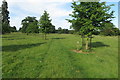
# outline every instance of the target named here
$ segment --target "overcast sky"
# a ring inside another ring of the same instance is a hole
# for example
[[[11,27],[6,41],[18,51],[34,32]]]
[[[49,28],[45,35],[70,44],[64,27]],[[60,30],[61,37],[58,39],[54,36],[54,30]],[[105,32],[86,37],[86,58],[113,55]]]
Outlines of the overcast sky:
[[[8,9],[10,13],[10,25],[12,26],[16,26],[18,30],[22,25],[21,26],[21,22],[24,18],[28,16],[32,16],[37,17],[37,20],[39,20],[41,15],[43,14],[44,10],[47,10],[50,15],[50,17],[52,20],[52,24],[56,26],[56,30],[59,27],[65,28],[69,29],[70,27],[68,26],[72,25],[65,20],[65,19],[69,19],[69,17],[70,19],[69,14],[73,12],[72,11],[71,4],[72,0],[18,0],[20,1],[16,0],[6,0],[8,3]],[[107,5],[111,4],[115,4],[114,8],[113,6],[111,10],[114,10],[115,12],[114,16],[117,18],[113,19],[113,21],[112,21],[117,28],[118,26],[118,5],[117,1],[119,0],[110,0],[113,2],[107,2]],[[0,3],[1,4],[2,4],[2,0]],[[107,0],[103,0],[105,1]]]

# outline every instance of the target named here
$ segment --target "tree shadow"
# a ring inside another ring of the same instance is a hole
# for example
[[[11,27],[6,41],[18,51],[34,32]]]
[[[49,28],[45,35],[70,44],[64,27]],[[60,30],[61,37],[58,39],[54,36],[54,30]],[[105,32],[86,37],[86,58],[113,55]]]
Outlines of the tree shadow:
[[[107,45],[101,42],[92,42],[92,46],[93,48],[100,47],[110,47],[110,45]]]
[[[18,45],[14,45],[2,46],[2,51],[14,51],[12,52],[17,51],[23,49],[34,47],[39,46],[46,43],[47,42],[42,42],[44,43],[40,43],[30,44]]]
[[[51,38],[54,39],[66,39],[64,38]]]
[[[3,37],[2,35],[2,38],[15,38],[17,36],[10,36],[4,37],[6,36]]]
[[[16,40],[23,39],[27,39],[25,38],[17,38],[17,36],[9,36],[5,37],[0,37],[7,40]]]
[[[25,39],[27,38],[16,38],[12,39],[5,39],[8,40],[16,40]]]

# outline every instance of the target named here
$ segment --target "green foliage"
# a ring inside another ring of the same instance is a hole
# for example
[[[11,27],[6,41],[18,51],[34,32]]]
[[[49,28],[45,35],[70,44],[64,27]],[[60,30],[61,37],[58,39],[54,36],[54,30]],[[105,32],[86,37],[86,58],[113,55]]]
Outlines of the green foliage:
[[[68,34],[69,32],[69,30],[67,29],[62,29],[60,26],[57,31],[58,34]]]
[[[106,5],[106,3],[104,2],[83,2],[77,1],[79,2],[73,2],[71,8],[72,6],[73,10],[72,14],[69,15],[74,18],[71,20],[67,19],[68,21],[68,22],[72,23],[71,28],[73,28],[78,34],[82,34],[81,35],[89,38],[89,36],[92,36],[95,32],[100,30],[102,29],[104,24],[110,22],[111,22],[112,18],[114,18],[113,15],[114,11],[109,12],[111,11],[110,10],[111,6],[114,6],[112,5]],[[86,50],[87,48],[87,42],[89,41],[86,41]]]
[[[40,17],[40,20],[39,20],[39,26],[40,26],[41,30],[43,33],[49,33],[50,29],[52,29],[54,26],[52,25],[52,23],[51,23],[51,19],[49,19],[50,17],[49,17],[49,14],[47,13],[47,11],[44,11],[43,15]],[[51,27],[52,27],[52,28]]]
[[[113,16],[114,11],[112,11],[108,13],[109,9],[110,11],[110,6],[112,5],[107,6],[105,2],[99,3],[101,2],[73,2],[72,5],[73,11],[74,9],[73,14],[71,14],[69,15],[73,17],[73,19],[71,20],[67,20],[71,23],[72,23],[71,27],[76,30],[76,31],[82,33],[80,34],[86,35],[88,36],[93,34],[94,31],[101,29],[103,24],[111,21],[111,18],[115,18]]]
[[[64,29],[63,28],[62,33],[67,34],[69,33],[69,30],[68,29]]]
[[[103,28],[100,32],[101,35],[110,36],[115,36],[119,35],[120,31],[118,28],[114,27],[113,23],[105,23]]]
[[[73,30],[69,30],[69,34],[74,34],[76,32]]]
[[[49,33],[55,33],[56,29],[55,31],[55,26],[53,24],[50,28]]]
[[[22,28],[20,27],[18,31],[21,32],[22,32]]]
[[[62,28],[60,26],[57,31],[57,33],[61,34],[62,32]]]
[[[74,34],[74,30],[62,29],[60,26],[56,31],[56,33],[61,34]]]
[[[17,32],[16,27],[14,26],[12,27],[10,27],[10,32]]]
[[[39,32],[38,25],[38,20],[37,22],[36,17],[31,17],[30,16],[26,17],[24,20],[23,18],[21,25],[22,23],[22,27],[21,32],[26,33],[38,33]]]
[[[8,5],[6,1],[4,0],[2,3],[2,34],[6,33],[10,33],[10,26],[9,21],[10,23],[9,19],[10,17],[9,16]]]
[[[38,33],[39,31],[38,27],[37,22],[33,22],[29,23],[29,24],[26,30],[27,33]]]
[[[46,12],[48,11],[44,11],[43,15],[41,16],[39,21],[40,31],[45,34],[44,38],[46,39],[46,34],[49,33],[54,33],[55,31],[55,26],[52,25],[51,20],[48,13]]]

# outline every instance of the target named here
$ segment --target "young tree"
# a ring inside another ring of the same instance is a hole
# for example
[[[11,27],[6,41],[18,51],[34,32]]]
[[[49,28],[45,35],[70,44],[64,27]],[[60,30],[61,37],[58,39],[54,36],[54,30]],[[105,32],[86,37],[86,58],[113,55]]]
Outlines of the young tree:
[[[81,34],[82,38],[82,49],[83,49],[87,50],[91,48],[91,46],[92,36],[95,31],[98,30],[102,29],[102,26],[106,23],[110,22],[113,17],[114,19],[113,15],[114,11],[109,12],[111,11],[109,11],[112,5],[106,5],[106,3],[104,2],[81,2],[77,1],[79,2],[73,2],[72,4],[73,12],[71,13],[74,13],[69,15],[73,17],[73,19],[72,20],[68,20],[68,21],[73,24],[70,26],[74,29],[75,29],[76,32],[80,32],[78,33]],[[86,38],[86,42],[85,43],[84,38]]]
[[[8,8],[8,4],[5,0],[3,1],[2,2],[2,34],[6,33],[10,33],[10,26],[9,21],[10,23],[9,18],[10,20]]]
[[[40,17],[39,24],[40,28],[42,32],[43,34],[44,32],[44,39],[46,39],[46,34],[50,32],[51,27],[53,26],[51,22],[51,20],[48,13],[46,12],[48,11],[44,11],[43,15]]]

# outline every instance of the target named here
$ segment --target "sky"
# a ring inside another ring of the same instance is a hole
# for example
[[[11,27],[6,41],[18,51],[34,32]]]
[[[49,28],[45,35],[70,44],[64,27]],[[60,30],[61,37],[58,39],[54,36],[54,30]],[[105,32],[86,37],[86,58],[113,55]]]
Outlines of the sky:
[[[10,17],[10,24],[11,26],[15,26],[17,27],[17,31],[21,26],[22,28],[21,22],[24,18],[25,20],[25,17],[29,16],[34,17],[36,17],[37,20],[39,20],[41,15],[43,14],[44,10],[47,10],[48,14],[49,12],[50,18],[51,20],[52,18],[52,24],[55,25],[56,29],[58,29],[58,27],[62,27],[64,30],[64,28],[66,29],[70,29],[70,27],[71,23],[67,23],[69,22],[64,19],[68,19],[72,18],[68,15],[71,14],[73,9],[71,7],[72,0],[6,0],[8,3],[8,9],[10,13],[9,15]],[[114,16],[117,18],[114,18],[112,22],[113,22],[116,27],[118,27],[118,5],[117,1],[119,0],[111,0],[111,2],[107,2],[107,5],[114,4],[116,5],[110,9],[115,11]],[[2,0],[0,3],[2,6]],[[106,0],[101,0],[104,1],[108,1]]]

